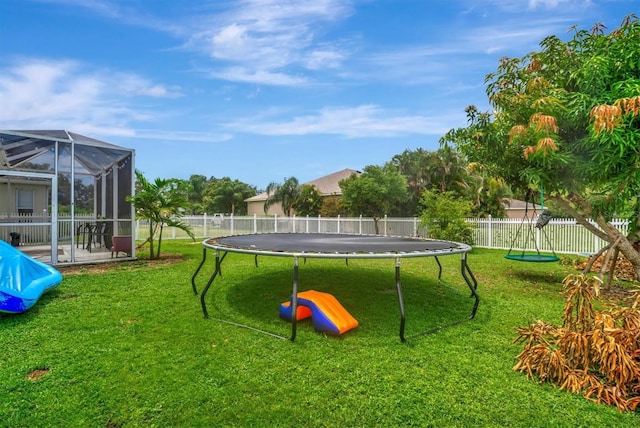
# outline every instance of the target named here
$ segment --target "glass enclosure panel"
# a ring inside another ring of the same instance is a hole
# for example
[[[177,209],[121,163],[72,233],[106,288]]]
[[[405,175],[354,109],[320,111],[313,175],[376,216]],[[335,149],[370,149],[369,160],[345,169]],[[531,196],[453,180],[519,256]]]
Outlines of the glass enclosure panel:
[[[8,164],[13,170],[27,171],[32,172],[54,172],[54,142],[33,138],[29,138],[10,136],[3,136],[0,140],[0,145],[2,146],[3,158],[4,163]]]
[[[0,131],[0,239],[12,242],[23,251],[35,254],[46,263],[68,263],[98,261],[110,259],[112,238],[115,234],[132,235],[133,209],[126,199],[131,193],[133,182],[133,151],[125,148],[66,131],[32,131]],[[57,223],[52,224],[52,218],[57,218]]]

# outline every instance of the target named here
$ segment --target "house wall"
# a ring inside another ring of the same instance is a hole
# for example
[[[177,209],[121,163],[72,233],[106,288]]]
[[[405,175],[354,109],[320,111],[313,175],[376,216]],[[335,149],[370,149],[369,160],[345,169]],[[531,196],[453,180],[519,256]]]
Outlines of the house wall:
[[[535,207],[531,207],[527,210],[524,208],[516,208],[506,209],[506,217],[512,219],[532,218],[536,218],[544,211],[537,204]]]
[[[18,213],[17,204],[17,190],[28,191],[33,191],[33,215],[40,215],[49,209],[48,202],[49,187],[46,183],[38,184],[31,182],[26,182],[22,180],[16,180],[14,179],[10,181],[6,180],[0,181],[0,215],[6,216],[11,215],[15,215]]]
[[[264,208],[264,200],[260,200],[258,201],[248,201],[247,204],[248,215],[265,215]],[[284,216],[284,212],[279,204],[272,204],[269,208],[266,215],[272,215]]]
[[[507,209],[506,212],[507,218],[518,219],[522,219],[525,215],[525,210],[523,209]]]

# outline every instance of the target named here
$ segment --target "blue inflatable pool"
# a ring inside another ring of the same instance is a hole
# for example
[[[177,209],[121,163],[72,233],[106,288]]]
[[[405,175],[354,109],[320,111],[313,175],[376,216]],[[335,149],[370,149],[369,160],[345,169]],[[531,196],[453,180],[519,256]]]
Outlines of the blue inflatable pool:
[[[27,255],[3,241],[0,241],[0,312],[15,313],[25,312],[34,305],[45,291],[60,284],[62,276],[58,270]]]

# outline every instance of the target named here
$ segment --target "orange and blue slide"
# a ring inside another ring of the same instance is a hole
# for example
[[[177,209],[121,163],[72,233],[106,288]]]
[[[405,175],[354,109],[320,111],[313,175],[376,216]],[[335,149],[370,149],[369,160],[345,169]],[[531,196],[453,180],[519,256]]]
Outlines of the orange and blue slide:
[[[329,334],[336,335],[340,335],[358,326],[358,322],[339,302],[332,294],[310,290],[298,293],[296,317],[296,321],[311,317],[313,324],[315,330]],[[291,300],[280,304],[280,317],[291,322],[292,313],[291,308]]]

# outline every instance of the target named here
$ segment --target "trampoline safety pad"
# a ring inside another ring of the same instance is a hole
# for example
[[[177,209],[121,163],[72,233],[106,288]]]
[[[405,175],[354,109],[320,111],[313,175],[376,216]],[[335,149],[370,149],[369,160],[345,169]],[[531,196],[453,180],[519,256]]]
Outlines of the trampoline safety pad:
[[[204,244],[214,249],[221,249],[225,251],[246,252],[254,254],[263,254],[287,256],[320,257],[356,257],[367,258],[376,256],[389,258],[414,256],[418,257],[434,255],[445,252],[454,253],[467,252],[472,249],[468,245],[449,241],[419,239],[415,238],[371,235],[361,235],[318,233],[267,233],[263,234],[239,235],[208,239]]]

